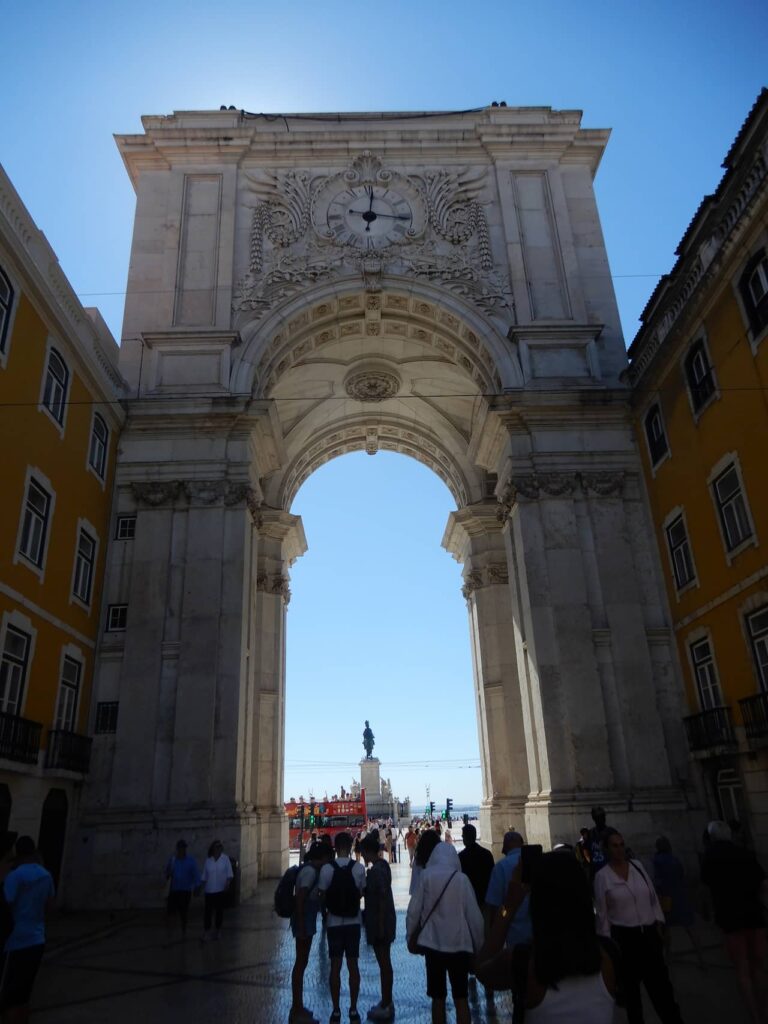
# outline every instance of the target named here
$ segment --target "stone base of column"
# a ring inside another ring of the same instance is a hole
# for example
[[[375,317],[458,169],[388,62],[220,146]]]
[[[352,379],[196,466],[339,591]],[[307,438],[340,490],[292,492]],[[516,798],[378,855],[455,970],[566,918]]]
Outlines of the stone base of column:
[[[491,849],[497,860],[501,855],[502,844],[504,832],[514,829],[524,833],[525,823],[525,797],[517,798],[495,798],[481,803],[479,816],[481,844]]]
[[[636,791],[630,794],[613,791],[597,791],[530,796],[525,805],[525,838],[528,843],[540,843],[547,851],[559,843],[576,844],[580,835],[580,828],[593,826],[591,812],[592,806],[602,806],[606,812],[606,824],[622,833],[628,846],[639,859],[649,859],[655,851],[655,840],[662,834],[670,840],[675,851],[686,863],[694,863],[706,819],[703,809],[690,807],[683,791],[675,787]]]
[[[65,884],[62,888],[67,906],[80,909],[116,909],[161,907],[168,892],[164,877],[166,864],[175,852],[176,841],[183,838],[201,870],[211,843],[216,839],[223,841],[225,853],[238,861],[238,888],[241,901],[254,895],[259,879],[277,877],[287,862],[287,821],[281,809],[264,815],[251,809],[197,808],[187,810],[176,807],[156,811],[154,815],[145,811],[106,812],[96,815],[85,814],[73,835],[65,866]]]

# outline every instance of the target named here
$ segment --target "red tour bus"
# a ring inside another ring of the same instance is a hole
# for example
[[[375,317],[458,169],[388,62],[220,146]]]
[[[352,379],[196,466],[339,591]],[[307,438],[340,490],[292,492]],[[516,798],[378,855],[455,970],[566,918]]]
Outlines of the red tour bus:
[[[357,832],[366,827],[367,821],[365,790],[361,790],[359,799],[347,797],[343,799],[291,801],[285,802],[284,807],[289,820],[289,845],[291,849],[298,849],[301,841],[306,844],[312,831],[316,832],[318,836],[325,833],[330,835],[332,839],[340,832],[349,832],[354,836]]]

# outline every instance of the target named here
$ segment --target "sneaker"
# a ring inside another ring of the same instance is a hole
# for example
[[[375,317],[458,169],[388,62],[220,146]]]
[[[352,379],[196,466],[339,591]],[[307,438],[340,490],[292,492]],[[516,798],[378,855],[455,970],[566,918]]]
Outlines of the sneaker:
[[[369,1009],[367,1019],[371,1021],[390,1021],[394,1019],[395,1013],[395,1009],[393,1003],[386,1006],[379,1003]]]
[[[329,1024],[340,1024],[341,1020],[341,1013],[340,1009],[334,1009],[331,1014],[329,1020]]]

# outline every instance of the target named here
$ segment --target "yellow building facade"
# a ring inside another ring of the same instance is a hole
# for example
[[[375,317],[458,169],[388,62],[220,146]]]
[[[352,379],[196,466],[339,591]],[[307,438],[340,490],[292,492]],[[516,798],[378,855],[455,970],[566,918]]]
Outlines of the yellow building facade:
[[[4,171],[0,167],[0,432],[3,455],[3,498],[0,507],[0,830],[32,835],[55,878],[60,875],[69,827],[76,822],[80,790],[88,774],[91,736],[98,723],[90,697],[100,619],[103,569],[108,541],[117,441],[124,416],[120,400],[122,389],[117,363],[118,347],[97,311],[82,308],[43,235],[37,228]]]
[[[696,781],[709,816],[737,822],[748,840],[768,852],[768,476],[766,454],[768,447],[768,90],[763,90],[724,160],[725,173],[715,193],[703,200],[677,249],[677,262],[656,288],[642,316],[642,326],[629,350],[636,429],[663,566],[688,704],[685,728]]]

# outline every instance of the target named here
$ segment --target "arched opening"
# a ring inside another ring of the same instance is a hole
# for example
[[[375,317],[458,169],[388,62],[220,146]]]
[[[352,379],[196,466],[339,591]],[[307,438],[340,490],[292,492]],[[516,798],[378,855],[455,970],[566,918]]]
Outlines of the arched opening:
[[[38,846],[44,865],[51,873],[54,879],[54,883],[58,885],[62,864],[67,825],[68,807],[68,802],[65,790],[58,788],[51,788],[43,804],[40,825]]]
[[[372,459],[355,452],[321,467],[301,486],[291,510],[301,515],[308,537],[309,551],[292,569],[289,627],[287,635],[285,797],[329,798],[361,779],[362,733],[365,720],[371,720],[382,780],[391,782],[393,798],[410,798],[412,813],[421,813],[430,798],[439,810],[450,797],[456,808],[480,805],[482,793],[471,654],[461,570],[440,545],[443,526],[455,503],[447,486],[413,459],[384,451]]]

